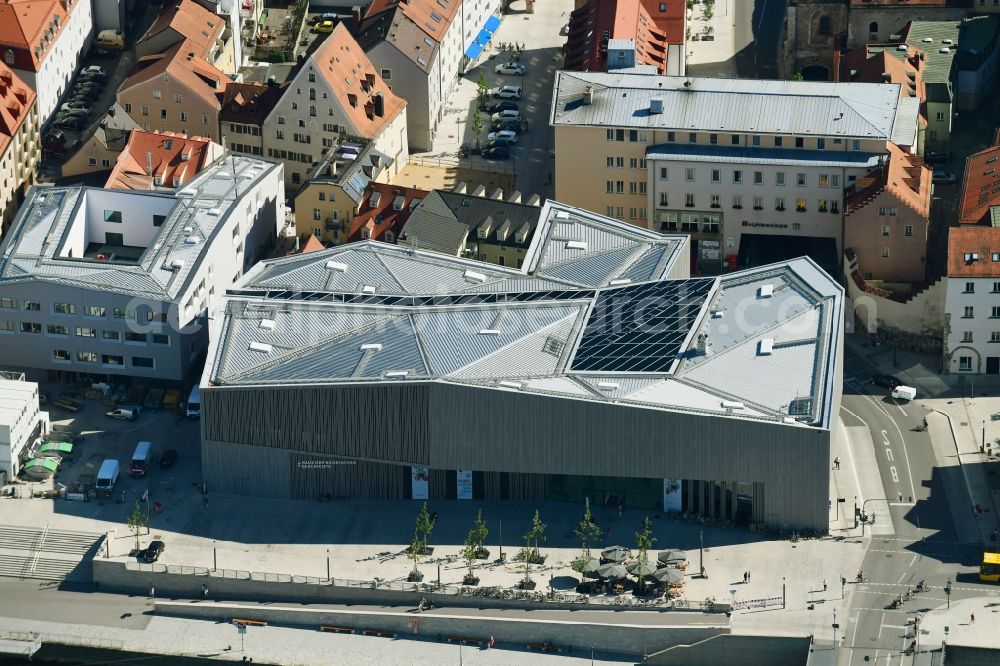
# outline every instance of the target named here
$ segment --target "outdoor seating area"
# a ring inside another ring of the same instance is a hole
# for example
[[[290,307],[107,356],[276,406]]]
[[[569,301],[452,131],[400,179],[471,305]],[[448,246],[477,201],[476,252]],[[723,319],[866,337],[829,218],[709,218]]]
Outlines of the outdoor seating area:
[[[620,595],[628,593],[638,596],[674,598],[680,596],[684,583],[684,571],[687,565],[687,553],[681,550],[667,550],[659,552],[653,561],[638,555],[634,556],[629,548],[622,546],[612,546],[603,550],[599,557],[582,556],[574,562],[573,568],[588,579],[577,584],[576,591],[581,594],[598,595]]]

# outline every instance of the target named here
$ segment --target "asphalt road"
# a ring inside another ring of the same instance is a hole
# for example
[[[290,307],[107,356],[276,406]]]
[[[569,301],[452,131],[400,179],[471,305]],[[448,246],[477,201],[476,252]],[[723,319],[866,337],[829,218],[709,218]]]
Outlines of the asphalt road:
[[[61,585],[36,581],[20,581],[8,578],[0,578],[0,617],[13,617],[57,622],[138,629],[145,629],[151,618],[153,607],[151,600],[133,596],[96,592],[91,584],[74,585],[65,583]]]
[[[993,587],[980,584],[977,577],[978,546],[958,543],[951,525],[951,513],[944,486],[953,497],[969,497],[959,474],[942,478],[942,468],[937,468],[928,433],[912,431],[927,412],[916,405],[902,405],[887,396],[888,390],[870,385],[870,376],[881,372],[874,364],[845,350],[845,383],[841,414],[846,426],[866,425],[870,430],[887,501],[867,502],[867,512],[875,511],[877,523],[891,518],[895,535],[872,537],[861,567],[870,583],[853,583],[856,572],[846,572],[852,600],[847,622],[841,624],[840,635],[845,637],[837,664],[853,666],[874,663],[890,665],[909,663],[902,651],[913,641],[908,623],[922,611],[939,607],[949,602],[943,588],[949,579],[953,582],[953,599],[981,596]],[[888,607],[894,598],[923,579],[932,588],[894,610]]]
[[[779,70],[778,64],[780,55],[779,49],[781,34],[787,6],[787,0],[754,0],[751,17],[740,15],[748,5],[744,0],[736,0],[737,18],[735,24],[737,44],[748,43],[747,47],[735,54],[736,65],[740,78],[778,79]]]

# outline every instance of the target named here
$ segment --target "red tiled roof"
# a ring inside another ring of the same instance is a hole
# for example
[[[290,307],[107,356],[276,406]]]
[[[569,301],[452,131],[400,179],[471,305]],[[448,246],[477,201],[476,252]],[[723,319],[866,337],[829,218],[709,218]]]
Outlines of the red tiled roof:
[[[293,252],[292,254],[305,254],[325,249],[323,243],[313,235],[311,233],[305,243],[301,245],[299,250]]]
[[[205,165],[211,141],[202,137],[187,137],[171,132],[149,132],[133,129],[125,149],[118,157],[105,187],[115,189],[149,190],[156,186],[172,188],[181,187],[192,179]],[[175,184],[174,178],[180,179]]]
[[[668,45],[684,42],[684,2],[677,0],[668,0],[665,13],[659,11],[660,2],[649,0],[590,0],[571,13],[566,44],[563,48],[566,69],[585,71],[607,71],[607,55],[604,38],[634,40],[636,45],[636,64],[654,65],[660,73],[666,73]]]
[[[994,255],[1000,258],[1000,228],[981,226],[963,226],[949,229],[948,266],[948,277],[1000,277],[1000,260],[994,262]]]
[[[1000,129],[998,129],[994,145],[968,157],[966,163],[959,220],[960,224],[989,224],[990,206],[1000,205]]]
[[[874,196],[883,191],[889,191],[903,204],[908,206],[923,216],[929,216],[931,193],[932,172],[923,162],[921,158],[908,154],[891,142],[887,144],[889,159],[883,166],[863,177],[857,179],[854,192],[846,199],[846,214],[850,215],[868,203]]]
[[[28,114],[37,95],[25,83],[4,64],[0,63],[0,154],[5,152],[10,142],[20,128]]]
[[[413,202],[421,200],[428,195],[429,191],[417,188],[403,187],[380,183],[370,182],[366,189],[358,214],[354,217],[348,228],[348,243],[362,240],[362,229],[369,229],[369,239],[384,241],[386,232],[390,230],[397,241],[412,210]],[[394,202],[400,196],[405,197],[401,210],[394,210]],[[373,200],[377,200],[377,204],[373,205]]]
[[[38,70],[41,62],[50,50],[69,18],[62,2],[58,0],[0,0],[0,47],[11,47],[22,55],[15,60],[18,68]]]
[[[852,50],[845,54],[841,61],[839,80],[846,82],[891,83],[900,84],[900,96],[910,96],[911,91],[921,100],[919,122],[926,124],[926,89],[923,79],[924,60],[921,59],[921,50],[914,47],[909,48],[905,61],[888,52],[885,48],[869,48],[873,45],[865,45]]]
[[[136,63],[136,67],[119,89],[119,93],[168,72],[177,80],[217,109],[221,108],[221,97],[230,78],[206,61],[197,57],[189,58],[187,54],[193,50],[188,47],[189,42],[184,40],[162,53],[142,58]]]
[[[340,23],[309,59],[314,63],[317,73],[324,78],[338,100],[345,114],[353,126],[352,133],[370,139],[376,139],[383,130],[405,107],[405,101],[393,93],[343,23]],[[375,114],[375,99],[379,94],[382,98],[384,110],[381,116]]]
[[[288,83],[286,82],[279,85],[268,85],[256,83],[241,83],[229,82],[222,97],[222,106],[220,114],[220,121],[256,125],[262,125],[267,116],[278,102]]]
[[[450,24],[459,10],[462,0],[373,0],[364,15],[365,19],[387,11],[398,10],[431,38],[438,42],[442,42]]]
[[[164,9],[140,40],[137,47],[147,40],[169,29],[173,29],[179,35],[178,42],[187,39],[198,57],[205,58],[224,29],[224,22],[222,18],[203,7],[193,0],[182,0],[174,6]]]

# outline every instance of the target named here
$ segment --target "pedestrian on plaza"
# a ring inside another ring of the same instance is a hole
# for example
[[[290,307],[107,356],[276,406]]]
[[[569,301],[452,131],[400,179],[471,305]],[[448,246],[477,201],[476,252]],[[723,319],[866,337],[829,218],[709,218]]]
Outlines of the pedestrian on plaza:
[[[492,649],[495,643],[494,636],[493,638],[492,634],[487,642],[487,649]]]
[[[998,531],[995,527],[991,535],[991,541],[993,542],[997,542]]]
[[[970,624],[974,624],[975,622],[975,617],[974,613],[970,615]]]
[[[747,573],[745,572],[743,572],[743,583],[746,584],[747,582]]]
[[[823,591],[826,592],[827,590],[827,582],[825,578],[823,581]]]
[[[751,579],[751,573],[748,569],[747,574],[747,582],[749,583]]]
[[[207,584],[203,584],[202,587],[202,597],[203,599],[207,599],[208,593],[208,588]]]
[[[623,502],[620,502],[618,508],[618,514],[619,518],[621,518],[623,514],[623,510],[624,506]]]
[[[207,509],[208,503],[208,499],[207,495],[203,495],[203,498],[202,503],[203,509]]]
[[[835,471],[840,469],[840,461],[839,457],[835,457],[834,460],[834,467]]]

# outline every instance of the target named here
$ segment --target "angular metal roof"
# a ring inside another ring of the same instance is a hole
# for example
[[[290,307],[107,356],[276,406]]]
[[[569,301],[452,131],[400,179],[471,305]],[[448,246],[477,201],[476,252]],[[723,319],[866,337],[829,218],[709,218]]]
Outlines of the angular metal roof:
[[[169,211],[159,230],[135,263],[121,263],[76,257],[62,257],[59,250],[72,224],[87,224],[80,216],[97,214],[86,210],[88,197],[102,195],[105,190],[83,186],[32,188],[27,199],[20,209],[0,249],[0,286],[7,282],[40,280],[170,301],[178,297],[231,212],[243,198],[242,194],[273,170],[282,168],[279,162],[232,153],[200,173],[186,186],[177,192],[114,191],[117,202],[128,201],[128,207],[139,209],[152,208]],[[196,243],[184,242],[188,238],[198,239]]]
[[[558,71],[556,75],[550,121],[554,125],[720,132],[741,132],[879,139],[891,139],[896,122],[900,98],[899,84],[883,83],[784,81],[771,80],[702,78],[635,74],[631,73]],[[651,100],[660,100],[660,112],[651,112]],[[588,90],[592,90],[592,101],[587,102]]]
[[[368,242],[264,263],[228,292],[211,344],[203,384],[219,386],[440,382],[650,408],[830,428],[843,320],[843,289],[808,258],[709,278],[687,279],[688,255],[682,241],[607,220],[603,231],[617,240],[596,234],[600,216],[589,215],[585,225],[598,247],[577,259],[585,263],[636,247],[618,275],[634,271],[634,281],[611,283],[606,274],[589,287],[568,285],[533,274],[528,261],[520,271],[433,253]],[[404,289],[398,280],[393,293],[321,291],[325,278],[300,288],[274,289],[274,283],[309,274],[310,261],[328,271],[360,275],[376,259],[382,266],[395,262],[394,275],[425,272],[435,278]],[[610,317],[598,333],[614,344],[637,345],[636,364],[626,350],[621,362],[590,369],[577,363],[603,303],[614,303],[616,312],[632,308],[621,323]],[[571,212],[555,202],[544,210],[543,235],[533,241],[530,265],[547,269],[547,243],[562,243],[563,231],[575,238],[584,231],[559,213]],[[573,265],[560,255],[555,267]],[[661,345],[664,332],[673,342]]]

